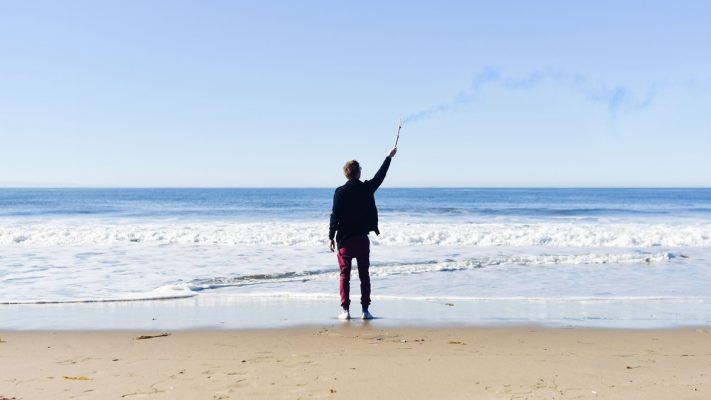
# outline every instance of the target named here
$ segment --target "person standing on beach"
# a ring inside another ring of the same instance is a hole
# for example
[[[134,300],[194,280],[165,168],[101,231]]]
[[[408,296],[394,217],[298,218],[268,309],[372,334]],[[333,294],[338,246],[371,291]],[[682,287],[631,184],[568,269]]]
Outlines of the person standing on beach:
[[[346,320],[350,318],[349,308],[350,304],[349,294],[352,259],[356,258],[357,262],[361,291],[362,319],[373,319],[369,311],[371,287],[369,273],[369,241],[368,234],[372,231],[379,235],[377,210],[374,197],[375,192],[383,182],[391,162],[397,151],[396,147],[391,150],[380,168],[371,180],[360,181],[361,168],[357,160],[349,160],[343,167],[343,172],[348,181],[335,190],[329,229],[329,248],[333,252],[337,249],[337,256],[340,269],[340,294],[342,311],[337,318]]]

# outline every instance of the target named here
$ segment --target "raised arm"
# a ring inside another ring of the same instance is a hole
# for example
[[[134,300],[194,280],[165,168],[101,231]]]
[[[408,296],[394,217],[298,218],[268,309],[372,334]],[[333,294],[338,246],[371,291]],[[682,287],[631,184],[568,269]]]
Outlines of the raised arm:
[[[372,179],[366,182],[370,187],[371,191],[375,192],[379,187],[382,183],[386,175],[390,165],[392,159],[395,155],[397,151],[397,148],[393,148],[388,155],[381,166]]]

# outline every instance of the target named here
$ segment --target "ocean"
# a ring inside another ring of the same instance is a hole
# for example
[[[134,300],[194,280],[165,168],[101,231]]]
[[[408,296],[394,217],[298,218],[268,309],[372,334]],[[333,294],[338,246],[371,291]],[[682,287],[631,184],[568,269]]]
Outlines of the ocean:
[[[371,234],[373,291],[375,297],[462,299],[515,298],[591,299],[608,298],[707,298],[711,284],[711,189],[397,189],[381,188],[376,195],[380,213],[381,235]],[[336,295],[338,270],[335,256],[326,246],[333,189],[0,189],[0,304],[157,299],[214,293],[234,295],[312,297]]]
[[[482,302],[501,301],[575,303],[595,301],[650,302],[669,301],[702,309],[700,324],[707,322],[711,282],[711,189],[403,189],[381,188],[376,194],[380,217],[380,236],[371,233],[371,269],[374,305],[385,299]],[[338,269],[335,255],[328,250],[328,225],[333,189],[17,189],[0,189],[0,306],[56,303],[146,301],[215,295],[224,297],[287,298],[291,301],[326,299],[338,310]],[[358,300],[357,275],[354,271],[352,297],[356,305]]]

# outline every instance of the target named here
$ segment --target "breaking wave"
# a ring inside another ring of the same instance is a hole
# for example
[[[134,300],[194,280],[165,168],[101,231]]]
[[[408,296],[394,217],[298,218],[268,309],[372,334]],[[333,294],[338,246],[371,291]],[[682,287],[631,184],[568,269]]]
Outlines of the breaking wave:
[[[375,245],[398,246],[426,245],[459,246],[551,246],[574,247],[647,247],[659,246],[678,247],[694,247],[711,246],[711,223],[684,224],[664,223],[556,223],[546,222],[525,224],[509,223],[424,223],[420,224],[398,223],[381,224],[381,236],[371,235],[371,240]],[[247,223],[170,223],[166,224],[146,223],[134,224],[110,223],[54,223],[24,223],[4,224],[0,226],[0,245],[60,245],[147,244],[234,245],[308,246],[322,245],[326,242],[327,228],[326,223],[303,222],[295,223],[273,222]]]

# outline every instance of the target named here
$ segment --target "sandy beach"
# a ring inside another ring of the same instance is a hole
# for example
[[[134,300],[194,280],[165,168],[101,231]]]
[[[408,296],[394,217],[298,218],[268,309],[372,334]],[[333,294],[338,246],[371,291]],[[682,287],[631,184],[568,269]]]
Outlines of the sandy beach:
[[[534,399],[708,399],[711,394],[711,329],[630,330],[524,327],[481,328],[381,328],[374,324],[355,322],[311,327],[241,331],[231,330],[174,331],[165,336],[137,339],[164,332],[122,331],[0,332],[0,398],[5,399],[238,399],[242,398],[289,399],[312,398],[354,399],[437,398]]]

